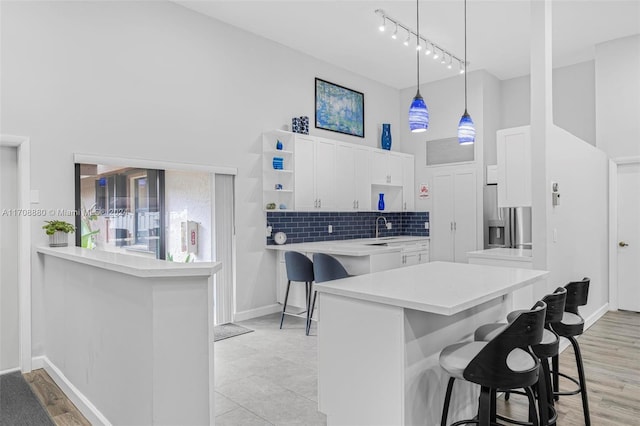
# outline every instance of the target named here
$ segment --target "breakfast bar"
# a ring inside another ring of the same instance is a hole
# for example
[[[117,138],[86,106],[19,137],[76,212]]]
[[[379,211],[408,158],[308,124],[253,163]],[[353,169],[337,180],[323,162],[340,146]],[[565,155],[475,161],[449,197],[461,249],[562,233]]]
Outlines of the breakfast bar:
[[[548,275],[546,271],[443,262],[433,262],[316,284],[319,299],[318,352],[319,410],[327,415],[327,425],[439,425],[447,377],[439,367],[438,356],[441,349],[450,344],[469,338],[479,325],[504,319],[511,306],[511,293],[542,280]],[[450,421],[473,417],[477,394],[475,387],[467,383],[456,383],[456,398],[452,401]]]
[[[221,262],[179,263],[76,247],[39,247],[37,251],[43,279],[46,327],[46,347],[41,360],[42,365],[78,406],[91,406],[84,414],[92,424],[165,424],[200,425],[213,423],[213,277],[221,267]]]

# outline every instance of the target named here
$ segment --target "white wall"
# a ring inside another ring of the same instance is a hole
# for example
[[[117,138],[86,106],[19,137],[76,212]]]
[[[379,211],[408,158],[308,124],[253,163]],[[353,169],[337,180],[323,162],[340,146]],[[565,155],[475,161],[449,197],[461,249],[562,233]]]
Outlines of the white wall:
[[[568,131],[592,145],[596,145],[596,109],[595,80],[595,64],[593,60],[565,67],[555,68],[553,72],[553,108],[554,124]],[[501,107],[501,121],[500,128],[507,128],[521,126],[530,124],[530,75],[501,81],[502,102]]]
[[[26,135],[31,138],[32,166],[32,188],[40,190],[40,208],[74,208],[74,180],[73,153],[101,155],[237,167],[237,311],[246,311],[275,303],[275,261],[264,249],[264,217],[261,193],[261,133],[290,123],[292,116],[308,115],[313,121],[314,101],[314,77],[319,77],[365,93],[366,140],[313,129],[312,134],[377,147],[380,123],[391,123],[395,149],[400,149],[398,112],[400,108],[397,90],[390,88],[168,2],[133,2],[1,2],[1,117],[3,133]],[[42,272],[34,265],[33,276],[33,338],[35,355],[43,354]],[[44,243],[40,219],[33,219],[33,244]]]
[[[640,154],[640,35],[636,35],[596,45],[596,79],[595,83],[597,103],[597,146],[608,154],[611,158],[637,156]]]
[[[196,261],[212,261],[212,233],[211,210],[211,175],[208,173],[169,171],[165,172],[165,199],[167,222],[169,229],[169,236],[167,244],[167,252],[172,253],[174,261],[181,262],[187,259],[187,252],[182,252],[181,245],[182,240],[181,229],[181,222],[193,221],[198,223],[198,251],[195,255]]]
[[[561,196],[559,205],[555,207],[551,206],[551,196],[549,191],[548,201],[547,234],[547,269],[551,271],[547,291],[552,291],[558,286],[587,277],[591,279],[588,305],[580,310],[584,318],[593,314],[609,301],[608,260],[608,159],[605,153],[554,125],[551,130],[551,139],[546,142],[548,189],[552,182],[558,182]],[[557,241],[554,242],[554,230],[557,230]]]

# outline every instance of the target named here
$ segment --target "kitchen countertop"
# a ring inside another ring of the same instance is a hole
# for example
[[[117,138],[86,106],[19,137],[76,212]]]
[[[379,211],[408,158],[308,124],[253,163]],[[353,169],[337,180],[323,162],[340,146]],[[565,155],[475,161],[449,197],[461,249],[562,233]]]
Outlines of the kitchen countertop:
[[[336,255],[355,256],[366,256],[385,253],[400,252],[402,248],[413,243],[417,244],[423,242],[429,241],[429,237],[411,236],[396,236],[392,237],[340,240],[300,243],[277,245],[267,245],[266,248],[271,250],[286,251],[294,251],[312,253],[323,253]]]
[[[532,262],[532,249],[510,248],[492,248],[494,249],[479,250],[466,253],[468,257],[492,259],[513,261]]]
[[[548,271],[445,262],[438,261],[362,275],[321,283],[317,283],[314,287],[317,291],[347,297],[443,315],[453,315],[498,297],[505,295],[547,276]]]
[[[39,246],[36,251],[39,253],[71,261],[138,277],[147,278],[172,277],[194,277],[198,276],[205,277],[212,275],[223,267],[221,262],[206,262],[180,263],[154,259],[122,253],[110,252],[99,250],[92,250],[73,246],[52,248],[44,246]]]

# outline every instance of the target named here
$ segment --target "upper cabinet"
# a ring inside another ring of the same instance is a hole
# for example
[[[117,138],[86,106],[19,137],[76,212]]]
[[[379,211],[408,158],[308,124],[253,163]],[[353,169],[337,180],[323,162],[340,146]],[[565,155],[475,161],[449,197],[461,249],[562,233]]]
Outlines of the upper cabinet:
[[[370,171],[371,167],[370,160],[371,151],[367,148],[345,143],[339,143],[336,147],[336,205],[338,211],[365,211],[369,210],[371,194],[370,175]]]
[[[515,127],[497,131],[497,171],[498,185],[497,189],[498,201],[498,207],[520,207],[531,206],[532,194],[530,126]]]
[[[382,150],[376,150],[372,155],[372,178],[371,183],[377,185],[388,185],[403,186],[403,155],[398,153]]]
[[[382,192],[386,198],[385,211],[414,211],[414,157],[408,154],[386,151],[374,148],[307,135],[276,130],[263,134],[263,207],[267,209],[306,211],[366,211],[377,210],[379,197]]]
[[[336,206],[335,186],[336,178],[336,143],[325,139],[310,137],[306,136],[296,136],[294,147],[294,159],[296,166],[294,171],[295,187],[295,209],[304,211],[315,210],[335,210]]]

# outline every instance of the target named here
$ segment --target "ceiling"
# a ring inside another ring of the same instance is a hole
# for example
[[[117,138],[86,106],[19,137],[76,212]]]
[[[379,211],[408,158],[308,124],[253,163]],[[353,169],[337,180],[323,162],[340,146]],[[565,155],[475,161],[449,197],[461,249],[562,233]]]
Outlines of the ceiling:
[[[378,31],[382,20],[375,12],[377,8],[416,31],[416,1],[395,0],[379,1],[353,0],[289,0],[281,1],[259,0],[175,0],[181,5],[353,72],[398,89],[415,86],[416,72],[415,38],[409,47],[402,45],[407,33],[400,29],[398,40],[391,39],[394,27],[389,23],[385,32]],[[467,7],[468,38],[467,57],[470,71],[484,69],[502,80],[529,74],[530,12],[530,0],[468,0]],[[595,44],[640,33],[640,0],[554,0],[552,5],[553,15],[553,67],[583,62],[594,58]],[[464,57],[464,25],[462,0],[420,0],[420,33],[460,58]],[[421,82],[433,81],[456,75],[456,64],[452,71],[430,57],[421,54]]]

